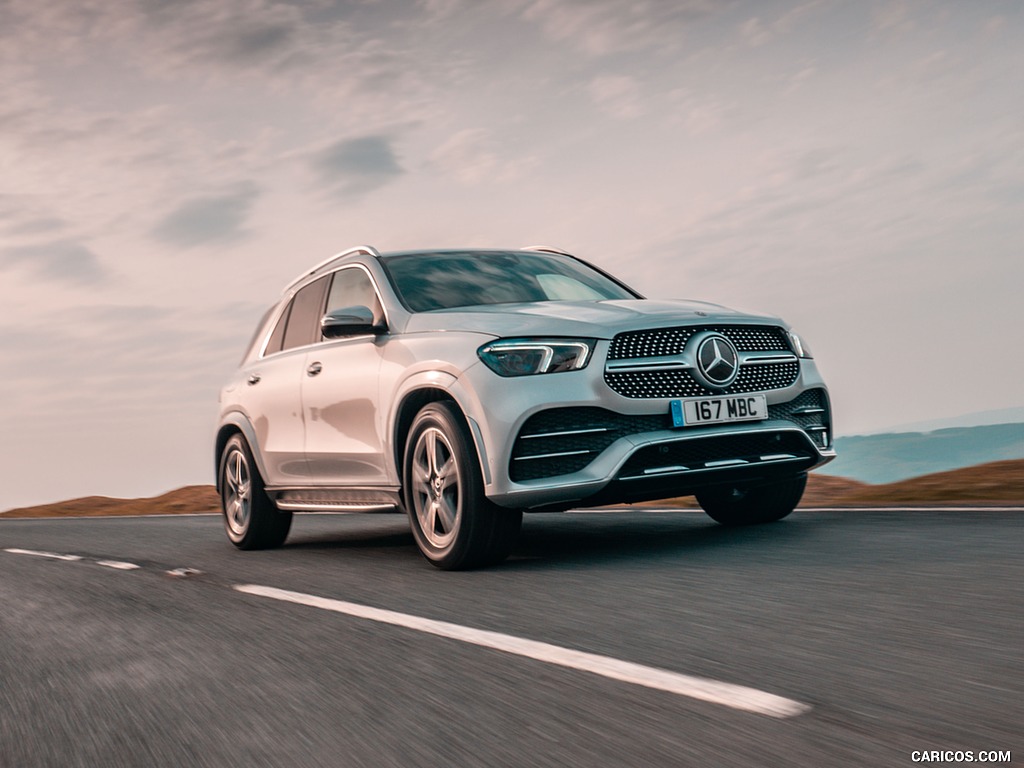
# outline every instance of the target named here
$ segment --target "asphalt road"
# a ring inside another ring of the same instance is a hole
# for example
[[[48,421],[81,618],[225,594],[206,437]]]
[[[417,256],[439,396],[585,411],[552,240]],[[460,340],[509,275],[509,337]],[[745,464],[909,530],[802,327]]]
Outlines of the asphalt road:
[[[693,512],[576,513],[526,516],[521,543],[508,564],[475,573],[442,573],[422,561],[401,516],[300,516],[284,549],[245,554],[228,545],[218,517],[0,521],[0,767],[69,766],[911,766],[916,750],[1010,751],[1018,765],[1024,752],[1024,512],[900,512],[798,512],[780,525],[730,531]],[[735,684],[800,703],[801,714],[774,717],[703,700],[389,623],[237,591],[244,584],[266,586],[506,635],[661,671]],[[80,557],[61,560],[28,552]],[[171,576],[183,567],[200,573]]]

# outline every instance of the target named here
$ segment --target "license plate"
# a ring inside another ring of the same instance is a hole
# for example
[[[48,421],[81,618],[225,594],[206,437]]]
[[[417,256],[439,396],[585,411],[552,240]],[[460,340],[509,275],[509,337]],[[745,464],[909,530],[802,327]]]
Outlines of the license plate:
[[[731,422],[762,420],[767,417],[766,397],[762,395],[742,395],[726,397],[674,400],[669,404],[674,427],[681,427]]]

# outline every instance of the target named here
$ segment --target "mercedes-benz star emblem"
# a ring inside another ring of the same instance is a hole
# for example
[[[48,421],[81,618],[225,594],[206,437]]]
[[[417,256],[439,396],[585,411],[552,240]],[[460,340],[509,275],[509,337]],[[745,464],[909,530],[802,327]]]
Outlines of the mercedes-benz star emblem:
[[[713,386],[723,388],[727,387],[735,380],[739,367],[738,354],[733,344],[725,336],[715,335],[706,338],[700,342],[697,351],[697,357],[698,369],[707,383]]]

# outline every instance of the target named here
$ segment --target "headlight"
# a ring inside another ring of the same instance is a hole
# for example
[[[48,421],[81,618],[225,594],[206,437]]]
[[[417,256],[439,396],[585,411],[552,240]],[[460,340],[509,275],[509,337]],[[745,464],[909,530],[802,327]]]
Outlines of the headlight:
[[[793,352],[800,358],[812,358],[813,356],[810,349],[802,338],[795,333],[791,331],[787,333]]]
[[[579,370],[588,364],[595,341],[587,339],[505,339],[486,344],[478,349],[479,358],[492,370],[499,375],[508,377]]]

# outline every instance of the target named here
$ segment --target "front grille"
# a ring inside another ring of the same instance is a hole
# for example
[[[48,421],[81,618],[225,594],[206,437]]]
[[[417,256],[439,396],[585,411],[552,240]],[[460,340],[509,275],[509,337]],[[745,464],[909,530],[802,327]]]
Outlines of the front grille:
[[[620,471],[619,478],[623,480],[656,476],[660,473],[696,471],[712,469],[716,463],[736,461],[736,466],[763,464],[784,456],[793,459],[804,459],[812,463],[817,458],[805,439],[795,432],[756,432],[747,434],[712,436],[648,446],[634,453]]]
[[[799,375],[799,361],[749,364],[742,366],[734,383],[724,390],[704,387],[688,370],[605,371],[604,378],[609,387],[619,394],[632,399],[692,397],[750,393],[784,388],[793,384]],[[640,359],[681,354],[690,338],[699,332],[714,331],[726,337],[742,352],[791,353],[785,332],[782,328],[771,326],[694,326],[626,332],[616,335],[610,344],[608,361]]]
[[[791,352],[785,332],[782,328],[771,326],[686,326],[626,332],[616,335],[611,344],[607,360],[616,360],[675,355],[680,354],[691,337],[699,332],[710,331],[719,333],[727,338],[741,351],[764,351]]]

